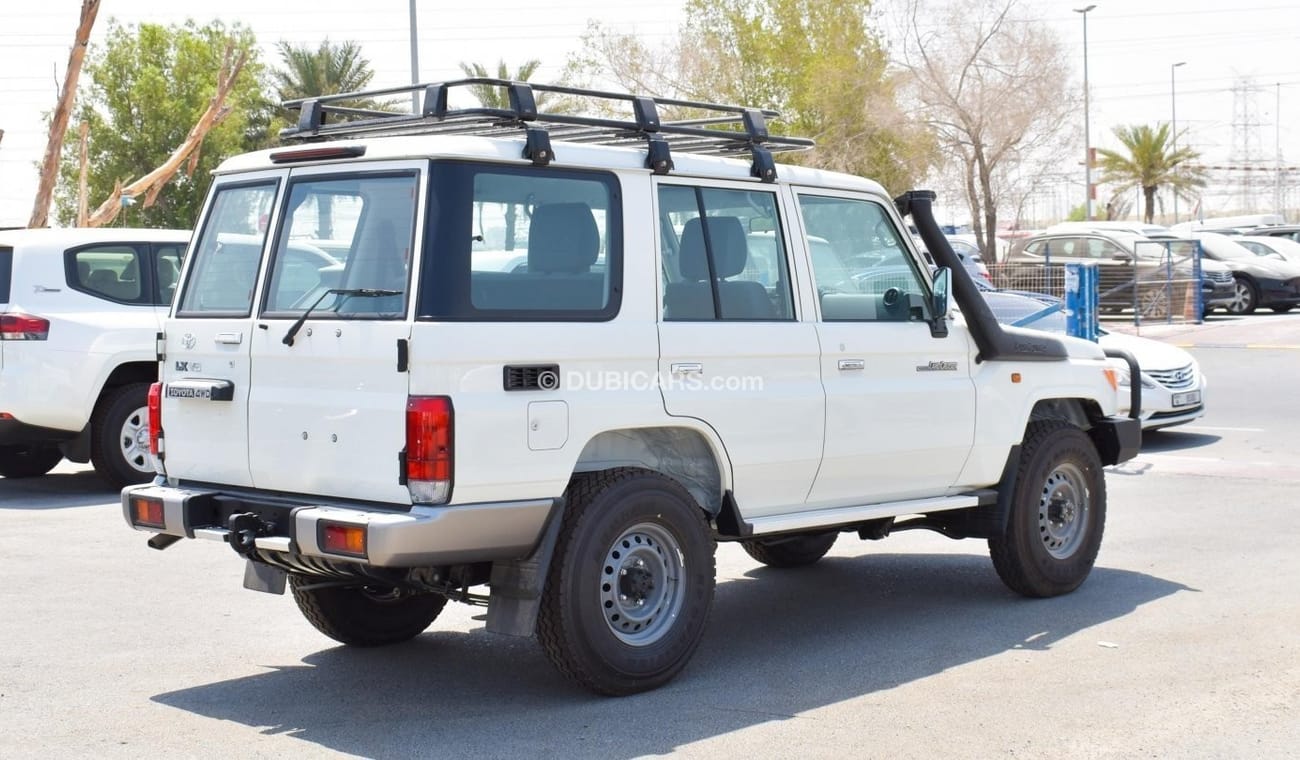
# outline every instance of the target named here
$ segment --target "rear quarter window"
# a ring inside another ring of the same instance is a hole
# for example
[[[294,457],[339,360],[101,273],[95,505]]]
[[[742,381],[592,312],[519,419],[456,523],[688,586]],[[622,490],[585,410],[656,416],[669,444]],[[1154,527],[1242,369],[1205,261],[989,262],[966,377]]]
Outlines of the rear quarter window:
[[[123,303],[139,303],[153,300],[146,297],[145,271],[142,252],[137,246],[122,244],[108,244],[84,247],[67,252],[65,262],[68,284],[72,288],[100,299]]]
[[[419,307],[419,318],[458,321],[604,321],[616,316],[621,302],[622,261],[621,200],[617,178],[606,172],[493,166],[441,161],[434,166],[430,217],[433,221],[426,248]]]

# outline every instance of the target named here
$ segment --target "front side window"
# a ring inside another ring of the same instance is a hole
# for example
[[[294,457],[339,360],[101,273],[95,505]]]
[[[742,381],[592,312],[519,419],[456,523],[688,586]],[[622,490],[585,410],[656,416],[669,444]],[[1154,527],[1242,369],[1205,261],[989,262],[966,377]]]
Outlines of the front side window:
[[[285,218],[276,241],[264,313],[295,315],[316,304],[311,316],[325,318],[332,316],[394,318],[405,315],[414,237],[419,175],[413,172],[389,174],[335,176],[297,180],[290,185]]]
[[[70,254],[70,265],[68,269],[69,283],[72,288],[103,299],[127,303],[138,303],[143,300],[142,255],[140,250],[130,245],[103,245],[78,249]]]
[[[430,266],[425,269],[420,317],[453,320],[526,321],[605,321],[617,315],[621,300],[622,250],[620,199],[617,180],[609,173],[491,166],[453,162],[436,163],[430,209],[432,240]]]
[[[659,190],[659,226],[661,237],[663,319],[667,321],[750,320],[765,321],[792,320],[794,316],[786,252],[773,192],[662,185]]]
[[[177,312],[178,316],[208,315],[248,316],[250,310],[268,223],[277,188],[274,180],[263,183],[225,186],[217,189],[193,254],[195,258]]]
[[[927,292],[914,260],[903,244],[901,235],[881,206],[871,201],[800,194],[799,201],[806,231],[814,277],[824,321],[907,321],[921,316],[913,304],[920,302]]]

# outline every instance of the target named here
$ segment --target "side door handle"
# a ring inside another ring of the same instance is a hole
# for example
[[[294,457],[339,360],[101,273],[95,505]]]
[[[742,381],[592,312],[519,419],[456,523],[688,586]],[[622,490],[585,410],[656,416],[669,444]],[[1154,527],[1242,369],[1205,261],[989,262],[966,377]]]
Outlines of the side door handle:
[[[703,374],[703,364],[696,362],[684,362],[682,363],[672,363],[670,366],[671,373],[684,375],[691,374]]]
[[[838,369],[842,371],[863,370],[865,369],[865,360],[859,359],[840,359],[838,362]]]
[[[217,344],[236,345],[240,345],[242,342],[242,333],[236,332],[224,332],[222,333],[217,333],[214,340]]]

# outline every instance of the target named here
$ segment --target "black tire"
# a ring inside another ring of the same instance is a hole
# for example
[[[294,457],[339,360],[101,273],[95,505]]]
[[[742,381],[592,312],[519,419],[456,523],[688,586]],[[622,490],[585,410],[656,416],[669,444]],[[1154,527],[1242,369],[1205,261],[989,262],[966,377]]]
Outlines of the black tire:
[[[32,445],[10,445],[0,446],[0,476],[12,479],[36,477],[44,475],[54,468],[63,458],[62,452],[56,445],[34,444]]]
[[[991,558],[999,577],[1012,590],[1029,597],[1051,597],[1071,592],[1085,580],[1094,564],[1103,536],[1106,506],[1105,484],[1100,458],[1090,438],[1083,431],[1065,421],[1031,421],[1026,432],[1005,531],[988,539]]]
[[[1241,276],[1234,276],[1234,286],[1236,290],[1233,300],[1227,305],[1227,311],[1234,315],[1244,315],[1253,314],[1258,306],[1259,296],[1257,286],[1249,278]]]
[[[831,532],[749,540],[741,542],[742,547],[752,558],[765,565],[776,568],[790,568],[810,565],[821,559],[831,548],[838,537],[838,532]]]
[[[97,474],[115,488],[152,481],[155,473],[148,450],[149,436],[147,402],[149,383],[133,383],[108,390],[99,402],[92,417],[91,460]]]
[[[1286,313],[1291,311],[1295,308],[1295,304],[1288,304],[1284,305],[1277,305],[1270,307],[1275,313]]]
[[[302,614],[318,631],[339,642],[350,646],[371,647],[400,643],[411,639],[425,631],[446,605],[447,598],[438,594],[414,594],[357,587],[328,586],[309,588],[323,579],[295,574],[290,576],[290,586],[293,598]]]
[[[618,696],[652,690],[670,681],[685,665],[701,641],[712,602],[715,580],[715,545],[699,505],[679,483],[658,473],[632,468],[620,468],[575,477],[567,491],[567,504],[556,552],[550,566],[537,624],[538,637],[550,661],[570,680],[597,693]]]

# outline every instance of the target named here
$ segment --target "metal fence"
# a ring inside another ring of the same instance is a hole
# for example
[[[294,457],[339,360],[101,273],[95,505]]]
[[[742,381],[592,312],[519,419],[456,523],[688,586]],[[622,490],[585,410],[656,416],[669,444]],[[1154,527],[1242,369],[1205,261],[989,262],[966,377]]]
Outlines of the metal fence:
[[[1098,305],[1102,315],[1127,315],[1135,322],[1200,322],[1204,311],[1203,295],[1214,287],[1202,272],[1199,241],[1179,240],[1143,240],[1135,243],[1137,258],[1098,261]],[[1034,292],[1064,298],[1066,286],[1065,262],[1051,262],[1050,251],[1042,263],[1006,263],[991,265],[989,269],[994,285],[1001,289]]]

